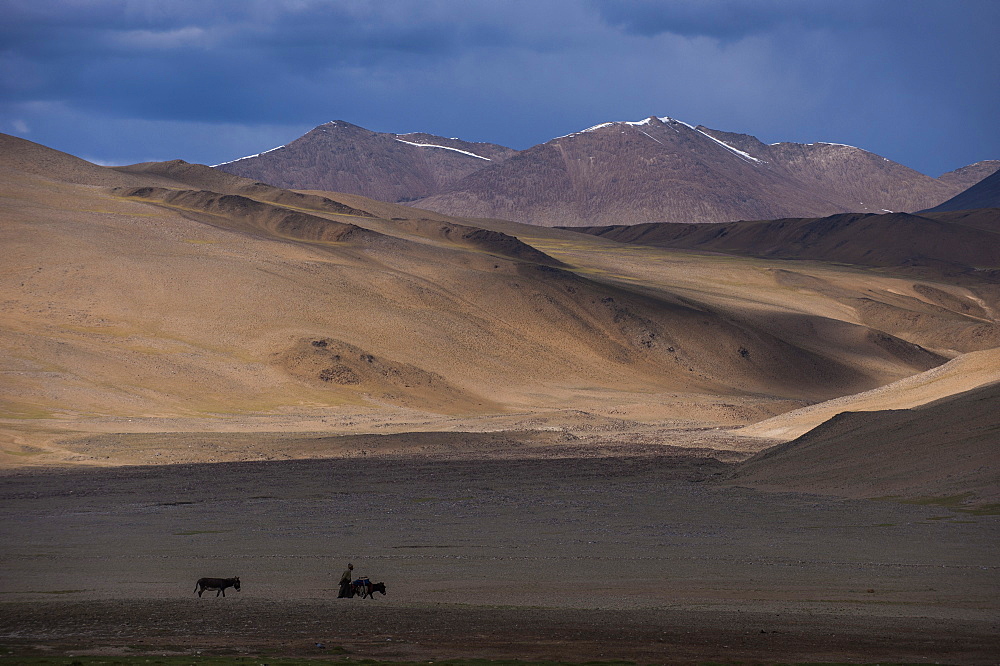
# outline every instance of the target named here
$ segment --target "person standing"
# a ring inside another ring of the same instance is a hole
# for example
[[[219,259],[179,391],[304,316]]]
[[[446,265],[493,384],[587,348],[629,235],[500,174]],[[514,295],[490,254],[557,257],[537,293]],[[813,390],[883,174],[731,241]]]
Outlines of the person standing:
[[[350,598],[352,589],[353,569],[353,564],[348,562],[347,569],[342,574],[339,583],[340,587],[338,595],[338,598]]]

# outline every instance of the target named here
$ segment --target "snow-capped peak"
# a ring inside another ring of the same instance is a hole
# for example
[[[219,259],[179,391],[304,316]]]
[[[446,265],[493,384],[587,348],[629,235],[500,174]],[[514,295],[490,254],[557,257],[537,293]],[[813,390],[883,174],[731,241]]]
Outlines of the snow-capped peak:
[[[704,136],[714,142],[720,145],[745,161],[760,164],[766,162],[726,143],[712,136],[690,124],[667,116],[661,117],[651,116],[638,121],[619,121],[602,123],[577,132],[558,137],[556,139],[566,138],[615,126],[627,126],[637,128],[641,132],[658,143],[662,142],[638,128],[656,124],[657,122],[678,131],[675,125],[681,125]]]
[[[601,123],[579,131],[556,137],[556,139],[566,138],[595,131],[605,128],[618,125],[637,126],[641,126],[651,124],[655,117],[649,117],[639,121],[614,121]],[[665,118],[660,120],[662,121],[671,119]]]

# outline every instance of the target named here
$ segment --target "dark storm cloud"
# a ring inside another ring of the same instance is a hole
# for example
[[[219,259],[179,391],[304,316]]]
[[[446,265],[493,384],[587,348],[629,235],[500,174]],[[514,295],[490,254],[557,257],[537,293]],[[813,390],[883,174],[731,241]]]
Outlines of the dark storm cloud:
[[[244,2],[217,0],[30,0],[0,0],[0,131],[12,132],[87,157],[116,162],[174,158],[216,162],[273,147],[320,123],[340,118],[380,131],[425,131],[523,147],[600,122],[663,115],[760,136],[763,140],[836,141],[860,145],[924,171],[940,171],[1000,153],[991,115],[997,104],[998,61],[994,35],[1000,16],[1000,3],[968,0],[951,2],[900,1],[572,0],[481,2],[470,0],[248,0]]]
[[[463,6],[447,2],[434,12],[434,3],[224,2],[187,2],[155,3],[107,0],[87,3],[0,3],[7,20],[1,30],[4,66],[0,67],[0,95],[6,102],[65,101],[78,108],[121,117],[200,121],[281,122],[308,121],[336,95],[354,96],[359,79],[412,72],[414,77],[471,52],[525,45],[505,24],[478,20],[474,14],[458,22],[453,11]]]

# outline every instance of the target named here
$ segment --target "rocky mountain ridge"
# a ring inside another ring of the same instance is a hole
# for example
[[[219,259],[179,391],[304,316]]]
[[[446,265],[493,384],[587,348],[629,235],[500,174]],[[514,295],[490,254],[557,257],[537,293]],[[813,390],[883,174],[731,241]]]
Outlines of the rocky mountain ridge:
[[[507,219],[542,226],[583,226],[653,222],[715,222],[792,217],[816,217],[847,212],[878,213],[924,210],[948,200],[997,170],[1000,161],[984,161],[933,178],[858,147],[826,142],[765,144],[754,136],[696,126],[668,117],[650,117],[641,121],[604,123],[519,151],[495,144],[471,142],[421,133],[397,134],[373,132],[340,120],[321,125],[288,145],[219,165],[217,169],[285,188],[346,192],[457,216]]]
[[[235,175],[262,181],[280,188],[319,190],[357,194],[389,202],[411,201],[440,191],[486,164],[506,159],[517,151],[494,144],[469,142],[422,133],[395,134],[374,132],[343,121],[333,121],[319,126],[289,144],[214,166],[220,170]]]

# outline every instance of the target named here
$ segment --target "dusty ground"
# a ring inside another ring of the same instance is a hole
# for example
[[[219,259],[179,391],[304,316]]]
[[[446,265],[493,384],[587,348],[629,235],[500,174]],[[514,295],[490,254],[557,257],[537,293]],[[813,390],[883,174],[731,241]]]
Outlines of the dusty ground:
[[[328,656],[342,648],[353,658],[439,659],[448,657],[626,659],[647,663],[702,660],[996,663],[1000,653],[998,519],[931,507],[786,493],[763,493],[719,483],[726,464],[669,450],[586,458],[542,456],[528,460],[464,457],[443,447],[432,453],[331,459],[6,471],[1,475],[0,642],[22,653],[213,653]],[[336,600],[336,580],[349,559],[358,571],[386,584],[389,595],[372,600]],[[194,581],[201,576],[238,576],[244,588],[223,598],[193,595]]]

